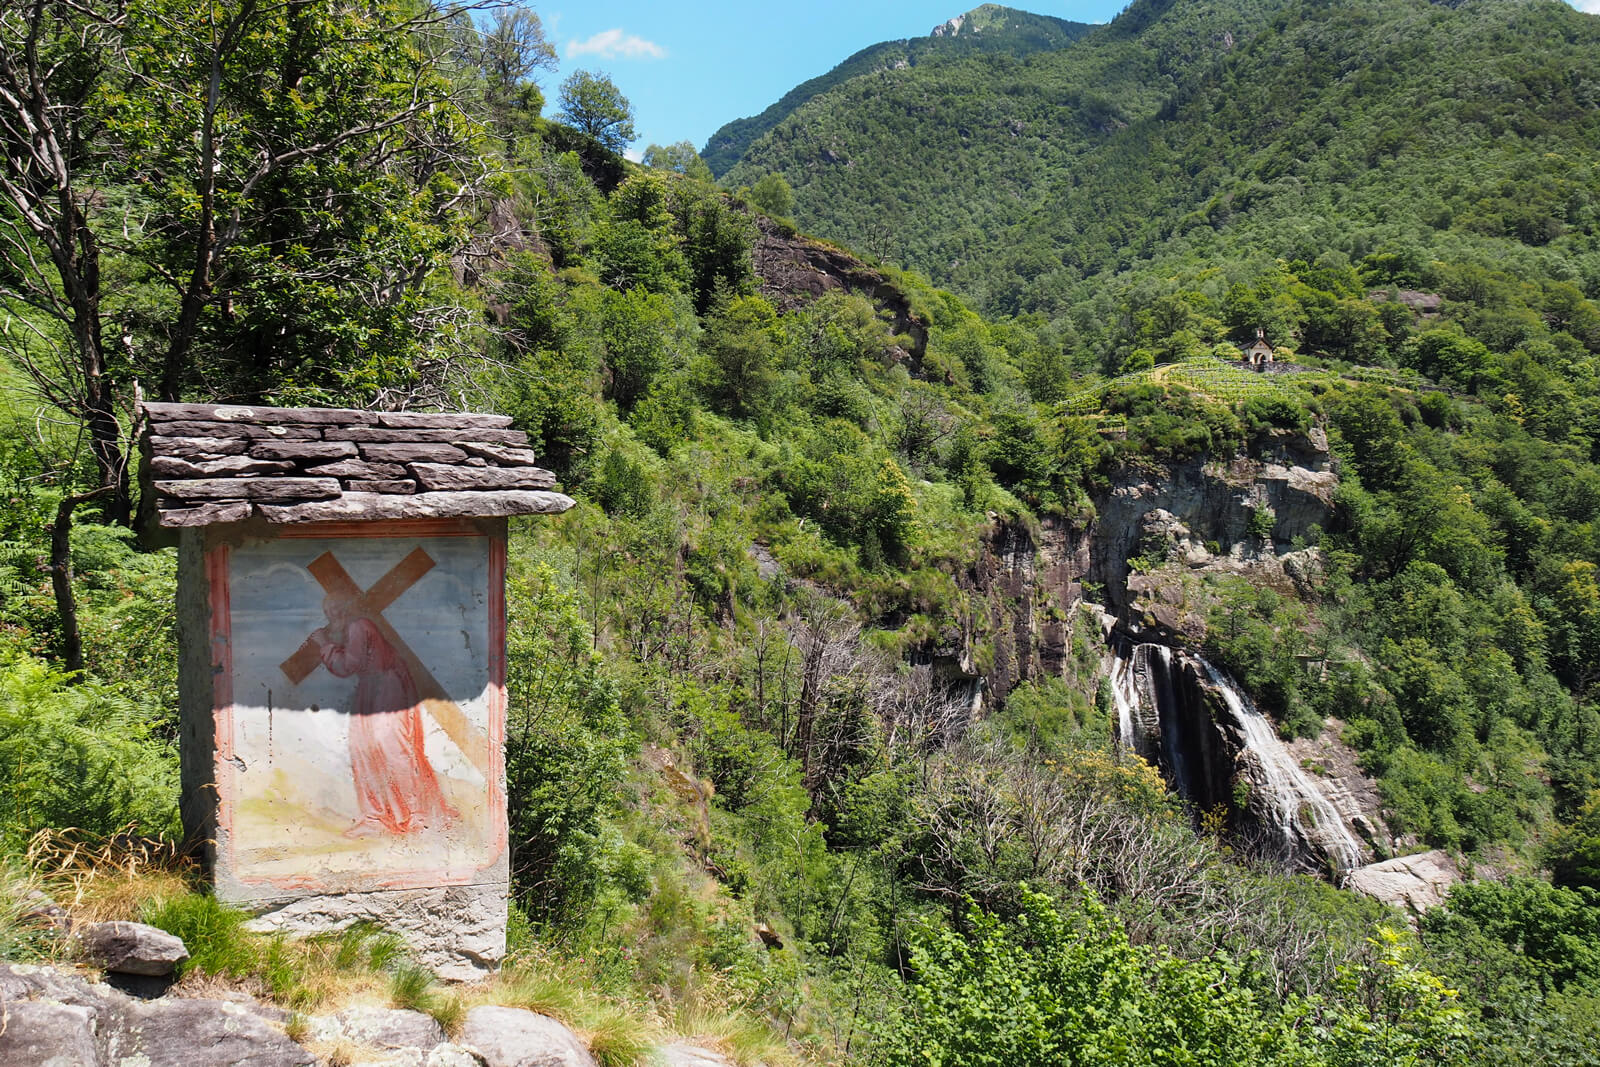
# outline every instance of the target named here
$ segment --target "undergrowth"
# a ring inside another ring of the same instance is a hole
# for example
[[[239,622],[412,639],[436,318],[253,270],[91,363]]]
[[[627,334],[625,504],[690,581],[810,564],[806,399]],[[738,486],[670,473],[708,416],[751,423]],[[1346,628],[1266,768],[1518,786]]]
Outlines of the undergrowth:
[[[202,886],[196,867],[168,840],[143,840],[132,834],[99,836],[76,831],[45,831],[35,836],[25,854],[0,863],[0,959],[71,963],[76,949],[63,931],[87,923],[121,920],[145,922],[182,938],[191,956],[178,969],[179,986],[194,990],[232,989],[275,1003],[291,1012],[284,1031],[294,1040],[312,1043],[325,1062],[355,1062],[359,1048],[315,1042],[311,1017],[358,1003],[419,1011],[432,1017],[452,1037],[460,1034],[470,1008],[487,1003],[522,1008],[555,1018],[581,1035],[601,1067],[630,1067],[654,1063],[657,1047],[685,1038],[720,1050],[741,1065],[795,1063],[781,1038],[705,988],[697,999],[661,1011],[636,989],[620,992],[593,969],[599,959],[567,957],[530,938],[526,920],[513,908],[512,941],[519,945],[501,972],[478,983],[444,984],[413,957],[400,937],[366,921],[306,938],[251,930],[249,913],[221,903]],[[52,919],[40,906],[52,901],[65,913]]]

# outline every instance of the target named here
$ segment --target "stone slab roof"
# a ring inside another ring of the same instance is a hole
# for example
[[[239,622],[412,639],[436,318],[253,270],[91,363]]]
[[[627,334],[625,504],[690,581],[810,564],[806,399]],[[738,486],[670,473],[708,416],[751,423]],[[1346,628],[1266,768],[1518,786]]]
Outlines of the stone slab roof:
[[[483,414],[437,414],[343,409],[148,403],[142,443],[147,481],[154,492],[159,527],[174,528],[238,522],[255,516],[276,523],[548,514],[568,510],[574,501],[554,490],[554,474],[538,466],[524,433],[511,429],[509,417]]]

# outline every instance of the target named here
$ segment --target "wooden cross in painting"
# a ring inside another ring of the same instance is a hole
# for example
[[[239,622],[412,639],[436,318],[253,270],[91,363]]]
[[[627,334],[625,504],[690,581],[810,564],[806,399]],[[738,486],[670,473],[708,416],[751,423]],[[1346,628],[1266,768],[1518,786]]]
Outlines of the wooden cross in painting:
[[[420,706],[430,714],[465,756],[482,773],[488,774],[488,737],[474,727],[457,703],[450,697],[401,636],[385,618],[382,613],[436,565],[433,559],[421,548],[415,548],[368,589],[363,591],[331,552],[325,552],[306,566],[325,592],[348,603],[350,615],[368,620],[405,664],[417,689]],[[299,684],[324,662],[321,649],[314,637],[310,637],[279,667],[294,684]]]

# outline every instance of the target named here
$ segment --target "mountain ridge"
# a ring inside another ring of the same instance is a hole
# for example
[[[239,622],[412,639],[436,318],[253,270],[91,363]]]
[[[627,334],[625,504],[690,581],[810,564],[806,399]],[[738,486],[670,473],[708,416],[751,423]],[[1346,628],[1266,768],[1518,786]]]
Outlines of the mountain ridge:
[[[721,177],[745,154],[750,145],[808,101],[849,79],[879,71],[996,50],[1021,55],[1036,51],[1065,46],[1092,30],[1092,25],[1022,11],[995,4],[985,4],[938,24],[926,36],[881,42],[859,50],[825,73],[802,82],[759,114],[727,122],[709,137],[700,154],[716,176]]]
[[[850,79],[809,100],[754,144],[723,180],[738,185],[775,170],[794,186],[797,222],[823,236],[893,256],[997,314],[1037,311],[1053,316],[1089,295],[1083,279],[1161,254],[1179,241],[1233,247],[1241,236],[1286,250],[1273,219],[1347,181],[1357,202],[1319,206],[1324,216],[1375,215],[1389,201],[1389,224],[1356,218],[1378,243],[1408,235],[1424,241],[1495,238],[1494,225],[1463,222],[1481,191],[1554,150],[1581,172],[1583,145],[1592,142],[1599,85],[1582,72],[1600,66],[1600,22],[1554,0],[1484,0],[1460,5],[1356,3],[1338,10],[1301,2],[1177,3],[1138,3],[1070,48],[1015,57],[979,54],[929,68],[882,71],[871,85]],[[1505,232],[1518,245],[1552,227],[1532,219]],[[1407,214],[1430,218],[1425,233],[1401,220]],[[1594,188],[1587,177],[1573,179],[1591,200]]]

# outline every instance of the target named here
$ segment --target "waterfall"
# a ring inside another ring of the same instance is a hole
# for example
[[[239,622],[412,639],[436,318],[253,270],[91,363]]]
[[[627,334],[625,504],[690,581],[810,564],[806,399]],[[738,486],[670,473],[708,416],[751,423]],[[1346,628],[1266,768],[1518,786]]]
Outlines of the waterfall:
[[[1124,658],[1119,651],[1113,651],[1109,676],[1112,699],[1118,715],[1118,743],[1129,752],[1138,750],[1134,721],[1135,710],[1141,700],[1131,659]]]
[[[1110,667],[1111,692],[1118,717],[1119,742],[1127,749],[1158,760],[1174,788],[1197,808],[1207,809],[1221,802],[1233,806],[1233,782],[1242,774],[1252,787],[1249,809],[1235,814],[1253,818],[1291,854],[1313,861],[1323,858],[1340,872],[1362,864],[1365,851],[1342,815],[1286,748],[1268,719],[1224,673],[1197,654],[1146,643],[1114,651]]]
[[[1298,849],[1302,841],[1317,847],[1341,871],[1361,865],[1364,848],[1350,831],[1342,816],[1287,750],[1270,722],[1227,676],[1203,658],[1195,656],[1212,684],[1217,688],[1234,722],[1244,734],[1245,751],[1252,756],[1265,781],[1256,785],[1264,786],[1277,828],[1288,848]]]

